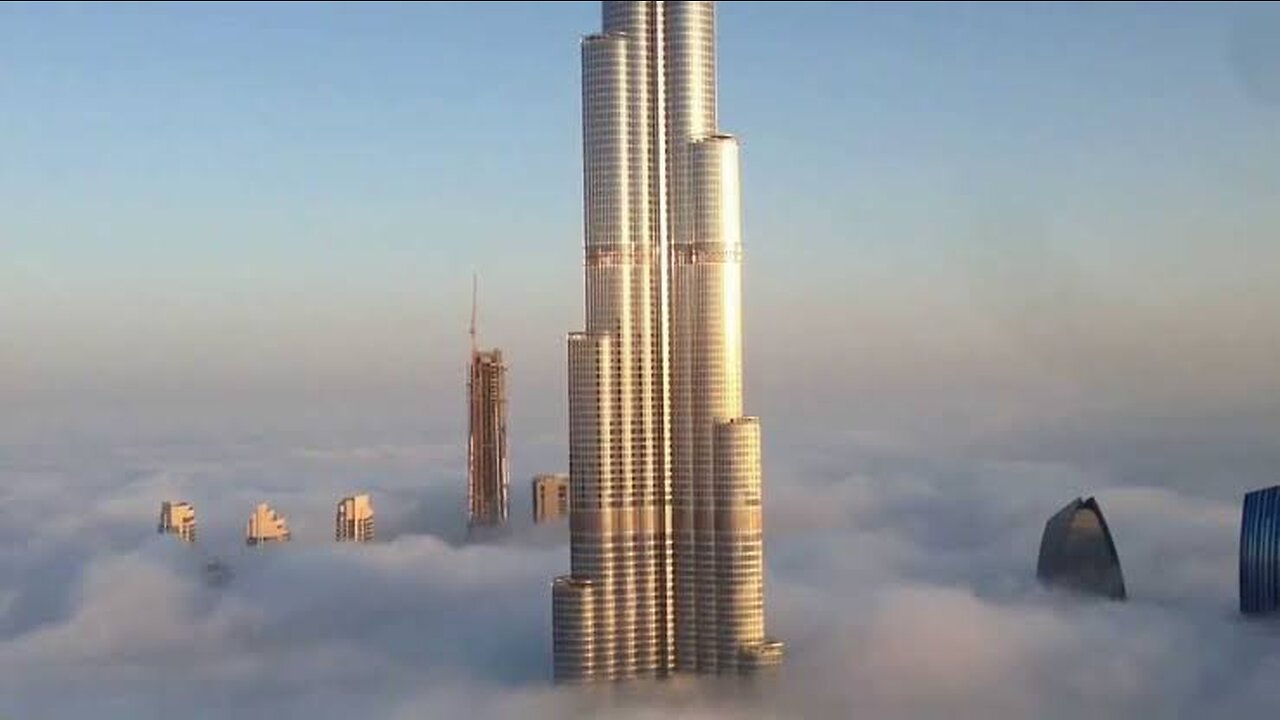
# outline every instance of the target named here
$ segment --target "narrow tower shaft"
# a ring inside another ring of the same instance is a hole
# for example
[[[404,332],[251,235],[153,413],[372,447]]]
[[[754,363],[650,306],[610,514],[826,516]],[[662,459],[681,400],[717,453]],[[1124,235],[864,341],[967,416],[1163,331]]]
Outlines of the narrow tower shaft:
[[[741,319],[741,242],[738,182],[738,144],[731,136],[715,135],[692,142],[688,148],[689,242],[677,246],[673,271],[681,302],[674,307],[683,336],[678,343],[688,351],[682,357],[676,413],[689,428],[676,450],[681,466],[689,469],[687,497],[692,503],[692,552],[677,549],[675,563],[684,578],[692,576],[695,632],[679,658],[682,669],[695,669],[712,672],[717,666],[718,607],[717,538],[715,530],[715,424],[740,416],[743,409]],[[691,624],[678,616],[678,623]]]
[[[695,389],[692,376],[694,327],[691,315],[692,290],[687,267],[693,235],[693,205],[697,195],[691,189],[690,153],[694,142],[716,131],[715,7],[713,2],[667,3],[665,63],[668,73],[665,110],[668,139],[667,163],[670,193],[669,211],[672,242],[670,303],[672,310],[671,332],[672,364],[671,380],[673,561],[676,653],[674,660],[678,669],[688,671],[697,669],[698,627],[700,608],[710,620],[709,596],[699,603],[699,590],[708,568],[699,566],[700,548],[709,553],[708,538],[697,536],[695,485],[695,449],[698,443],[694,417]]]

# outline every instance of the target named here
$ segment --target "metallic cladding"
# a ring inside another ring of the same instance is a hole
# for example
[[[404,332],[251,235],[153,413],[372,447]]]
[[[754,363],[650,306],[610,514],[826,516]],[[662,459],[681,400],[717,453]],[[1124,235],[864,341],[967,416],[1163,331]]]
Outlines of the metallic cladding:
[[[715,7],[713,2],[604,2],[603,31],[582,41],[585,331],[569,335],[570,495],[570,575],[556,580],[552,590],[556,679],[571,682],[665,676],[673,671],[728,672],[778,664],[783,645],[763,637],[761,506],[716,491],[723,483],[759,498],[759,429],[755,420],[742,419],[741,220],[737,141],[718,132],[716,122]]]

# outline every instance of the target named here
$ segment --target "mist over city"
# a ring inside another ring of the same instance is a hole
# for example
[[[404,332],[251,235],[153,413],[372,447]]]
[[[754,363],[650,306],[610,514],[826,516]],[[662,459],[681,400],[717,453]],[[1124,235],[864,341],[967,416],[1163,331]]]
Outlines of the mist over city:
[[[1280,205],[1280,11],[1274,3],[1123,6],[583,2],[390,5],[4,5],[0,19],[0,718],[341,718],[1004,718],[1262,716],[1280,703],[1280,589],[1265,583],[1280,473]]]

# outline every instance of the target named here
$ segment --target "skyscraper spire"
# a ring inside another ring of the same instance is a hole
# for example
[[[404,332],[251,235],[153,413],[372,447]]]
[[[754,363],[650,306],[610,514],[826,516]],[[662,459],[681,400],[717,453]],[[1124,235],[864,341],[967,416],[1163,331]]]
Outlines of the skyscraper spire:
[[[553,633],[556,679],[569,682],[663,676],[673,671],[708,672],[749,671],[781,661],[781,644],[764,637],[763,558],[759,421],[742,416],[741,245],[737,140],[717,131],[714,2],[603,2],[603,31],[582,41],[583,104],[585,329],[568,337],[571,573],[553,583]]]

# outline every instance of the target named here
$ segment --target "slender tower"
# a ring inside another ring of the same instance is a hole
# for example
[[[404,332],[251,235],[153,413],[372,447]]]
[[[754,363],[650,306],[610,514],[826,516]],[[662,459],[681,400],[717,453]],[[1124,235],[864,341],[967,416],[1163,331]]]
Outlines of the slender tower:
[[[759,421],[742,416],[741,247],[737,140],[716,130],[715,11],[713,2],[603,2],[603,31],[582,41],[583,103],[585,330],[568,336],[571,574],[553,583],[553,633],[556,678],[568,682],[664,676],[672,672],[737,672],[778,664],[782,646],[764,635]]]
[[[473,275],[473,291],[470,330],[470,358],[467,393],[469,410],[468,441],[468,527],[505,525],[508,517],[508,497],[506,369],[500,349],[479,350],[476,337],[476,302],[477,280]]]

